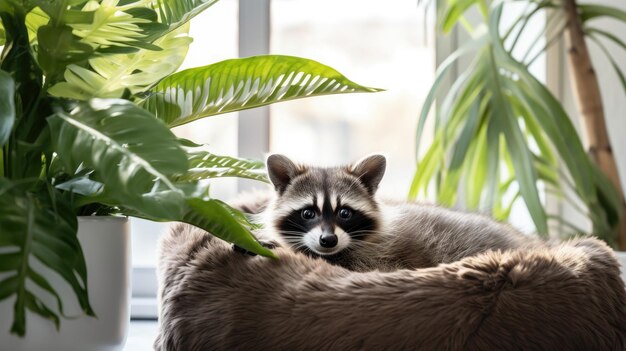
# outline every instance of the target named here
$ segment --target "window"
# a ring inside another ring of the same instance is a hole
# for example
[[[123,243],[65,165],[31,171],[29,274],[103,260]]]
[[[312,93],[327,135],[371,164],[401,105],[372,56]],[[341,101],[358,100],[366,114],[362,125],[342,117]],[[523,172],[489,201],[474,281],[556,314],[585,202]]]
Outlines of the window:
[[[388,157],[388,168],[380,189],[384,194],[406,197],[415,167],[414,145],[417,116],[434,78],[435,57],[433,39],[424,36],[425,21],[424,10],[413,1],[344,0],[340,1],[273,0],[271,7],[271,52],[310,58],[329,65],[358,82],[387,90],[373,94],[338,95],[272,105],[270,124],[270,151],[287,155],[303,162],[331,165],[350,163],[372,152],[381,152]]]

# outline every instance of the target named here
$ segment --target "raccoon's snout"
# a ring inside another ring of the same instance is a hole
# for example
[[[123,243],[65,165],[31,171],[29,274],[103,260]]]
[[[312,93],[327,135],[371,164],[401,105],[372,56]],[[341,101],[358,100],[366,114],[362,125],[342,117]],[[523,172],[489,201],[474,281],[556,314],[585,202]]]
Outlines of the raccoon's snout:
[[[338,236],[333,233],[324,233],[320,236],[319,241],[320,245],[325,248],[332,248],[336,246],[338,242]]]

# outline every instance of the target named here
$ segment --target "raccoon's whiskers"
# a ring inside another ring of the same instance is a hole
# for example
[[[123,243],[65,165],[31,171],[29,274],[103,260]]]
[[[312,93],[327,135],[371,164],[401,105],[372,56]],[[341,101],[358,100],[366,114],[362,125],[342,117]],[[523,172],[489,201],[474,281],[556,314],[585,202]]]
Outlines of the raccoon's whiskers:
[[[280,231],[281,234],[286,236],[289,237],[302,237],[305,233],[297,231]]]
[[[358,230],[360,231],[348,232],[351,238],[356,239],[362,238],[369,235],[380,235],[383,233],[382,232],[374,230]]]
[[[345,231],[348,233],[352,235],[363,234],[381,234],[384,232],[377,230],[359,230],[355,231]]]
[[[352,241],[350,245],[346,250],[351,251],[357,251],[363,249],[367,249],[376,246],[376,244],[371,242],[363,241]]]
[[[288,218],[286,218],[286,222],[291,224],[295,226],[297,229],[301,229],[304,232],[309,231],[304,226]]]
[[[293,235],[294,236],[287,236],[283,237],[283,240],[287,243],[293,246],[294,244],[303,245],[304,245],[303,241],[299,238],[301,238],[301,235],[297,236]]]

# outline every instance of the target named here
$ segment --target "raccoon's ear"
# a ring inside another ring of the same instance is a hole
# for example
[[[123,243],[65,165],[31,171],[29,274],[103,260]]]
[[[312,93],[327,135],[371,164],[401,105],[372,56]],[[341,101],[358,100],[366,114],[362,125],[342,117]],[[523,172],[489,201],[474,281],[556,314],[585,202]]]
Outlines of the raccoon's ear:
[[[350,166],[349,172],[360,179],[360,180],[372,195],[375,193],[381,180],[382,180],[386,167],[386,159],[383,155],[375,154],[363,158],[351,167]]]
[[[299,174],[303,173],[303,169],[297,165],[284,155],[274,154],[268,157],[266,162],[268,175],[276,190],[282,194],[293,178]]]

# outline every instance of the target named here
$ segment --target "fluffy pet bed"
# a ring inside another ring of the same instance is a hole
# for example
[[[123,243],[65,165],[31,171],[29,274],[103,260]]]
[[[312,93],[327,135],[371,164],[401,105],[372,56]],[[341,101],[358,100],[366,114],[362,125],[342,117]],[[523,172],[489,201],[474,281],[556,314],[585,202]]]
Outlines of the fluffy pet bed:
[[[156,350],[395,350],[407,349],[484,350],[534,349],[557,350],[624,350],[626,334],[626,293],[613,252],[603,243],[594,239],[575,240],[547,249],[528,251],[490,252],[433,268],[382,273],[378,272],[357,273],[284,249],[276,249],[279,260],[248,256],[234,252],[229,245],[189,226],[177,224],[162,241],[159,271],[161,307],[160,316],[160,332],[155,343]]]

